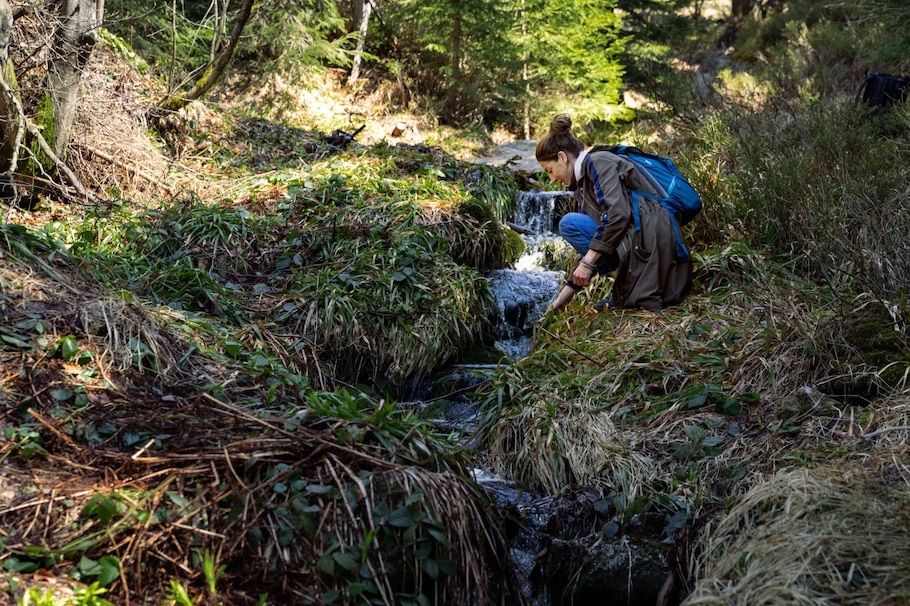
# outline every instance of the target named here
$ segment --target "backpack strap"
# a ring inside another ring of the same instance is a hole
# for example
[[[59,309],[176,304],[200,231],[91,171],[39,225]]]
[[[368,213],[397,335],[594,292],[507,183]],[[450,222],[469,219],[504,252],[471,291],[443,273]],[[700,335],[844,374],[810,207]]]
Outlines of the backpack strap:
[[[676,244],[675,249],[677,257],[684,262],[690,261],[691,257],[690,253],[683,240],[675,214],[671,208],[665,204],[663,200],[652,194],[639,190],[630,190],[632,201],[635,230],[640,232],[641,226],[639,211],[639,196],[645,196],[658,202],[668,213],[675,239]]]

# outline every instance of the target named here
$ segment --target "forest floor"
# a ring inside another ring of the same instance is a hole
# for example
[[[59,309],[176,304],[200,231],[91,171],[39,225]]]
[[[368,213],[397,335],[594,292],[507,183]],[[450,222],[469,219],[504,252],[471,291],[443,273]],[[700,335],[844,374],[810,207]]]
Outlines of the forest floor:
[[[517,410],[503,410],[497,445],[504,460],[557,491],[568,473],[617,490],[597,504],[615,518],[600,524],[590,540],[598,545],[617,519],[634,533],[641,512],[675,506],[701,534],[679,576],[700,579],[692,604],[761,603],[787,595],[806,604],[901,604],[910,598],[907,576],[908,417],[905,376],[885,377],[906,362],[904,345],[893,345],[886,310],[868,297],[845,301],[766,264],[761,254],[735,242],[722,250],[699,251],[698,288],[686,305],[662,315],[596,313],[582,302],[570,317],[551,319],[539,336],[539,356],[505,372],[498,389],[516,399]],[[7,603],[14,604],[27,586],[72,597],[94,578],[114,583],[122,570],[106,554],[152,563],[205,587],[202,552],[192,541],[225,539],[214,531],[189,533],[184,508],[189,507],[195,522],[213,514],[204,498],[187,502],[183,489],[194,485],[211,494],[243,472],[242,465],[254,459],[294,461],[303,448],[268,414],[258,418],[213,396],[186,389],[195,381],[218,383],[238,402],[260,387],[228,365],[201,362],[175,385],[141,379],[120,367],[130,365],[130,338],[138,335],[165,355],[175,344],[146,313],[101,290],[76,267],[61,268],[52,249],[15,231],[7,232],[8,242],[26,243],[41,254],[0,256],[1,404],[4,408],[0,500]],[[267,182],[279,167],[299,164],[305,147],[336,129],[353,132],[362,126],[357,142],[439,146],[459,158],[495,157],[496,146],[520,142],[509,133],[455,132],[408,108],[407,92],[394,83],[343,85],[344,73],[335,72],[297,89],[275,78],[244,94],[224,92],[177,115],[162,139],[147,136],[146,105],[159,92],[149,79],[100,50],[89,73],[70,160],[81,181],[116,204],[125,199],[150,209],[189,190],[204,200],[229,199],[263,207],[282,199],[286,191]],[[52,225],[66,215],[104,211],[84,205],[49,203],[31,211],[10,209],[7,221],[38,228]],[[330,471],[359,480],[348,460],[354,432],[332,445],[308,433],[303,446],[335,456]],[[178,588],[163,577],[143,579],[151,594],[181,604]],[[224,456],[213,444],[253,428],[264,440],[235,440],[238,458]],[[106,551],[71,561],[86,528]],[[289,488],[273,481],[253,488],[270,504]],[[181,452],[147,453],[166,435],[183,441]],[[52,336],[97,337],[95,353],[82,342],[65,339],[45,357]],[[877,367],[869,356],[871,335],[890,349]],[[865,401],[822,393],[816,386],[870,395]],[[103,448],[114,436],[129,443],[130,451]],[[148,529],[169,515],[177,522],[166,531]],[[68,551],[47,549],[50,543],[72,538]],[[291,563],[294,543],[273,551]],[[25,536],[42,538],[21,550],[18,541]],[[169,359],[177,366],[182,353],[175,348]],[[264,183],[248,198],[250,181]],[[250,90],[230,82],[223,91]],[[288,100],[279,105],[262,102],[273,97]],[[218,493],[227,502],[236,493]]]

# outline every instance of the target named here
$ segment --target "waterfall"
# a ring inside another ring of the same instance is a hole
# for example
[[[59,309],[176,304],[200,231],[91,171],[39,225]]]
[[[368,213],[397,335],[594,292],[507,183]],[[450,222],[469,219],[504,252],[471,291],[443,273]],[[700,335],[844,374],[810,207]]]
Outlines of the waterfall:
[[[572,193],[562,191],[550,192],[524,191],[517,194],[513,222],[517,225],[540,236],[554,235],[557,231],[556,210],[556,201],[571,199]]]
[[[547,306],[559,290],[563,272],[547,270],[540,266],[540,248],[543,243],[557,239],[557,203],[571,197],[568,192],[521,192],[517,195],[513,223],[521,232],[526,244],[526,252],[515,264],[515,269],[502,269],[491,271],[488,277],[500,311],[499,337],[495,346],[514,360],[527,356],[531,351],[534,325],[540,320]]]

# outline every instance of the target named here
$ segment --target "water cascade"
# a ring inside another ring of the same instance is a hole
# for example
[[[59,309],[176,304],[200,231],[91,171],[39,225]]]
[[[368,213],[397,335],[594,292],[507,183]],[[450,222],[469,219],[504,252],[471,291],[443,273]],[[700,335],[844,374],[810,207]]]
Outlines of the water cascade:
[[[511,226],[521,233],[526,245],[526,253],[515,263],[515,269],[501,269],[490,272],[488,278],[500,310],[499,336],[495,346],[514,361],[529,354],[532,346],[533,328],[558,290],[563,273],[544,269],[540,265],[541,245],[556,238],[557,220],[557,203],[571,196],[565,192],[539,192],[529,191],[519,193],[516,197],[516,208]]]

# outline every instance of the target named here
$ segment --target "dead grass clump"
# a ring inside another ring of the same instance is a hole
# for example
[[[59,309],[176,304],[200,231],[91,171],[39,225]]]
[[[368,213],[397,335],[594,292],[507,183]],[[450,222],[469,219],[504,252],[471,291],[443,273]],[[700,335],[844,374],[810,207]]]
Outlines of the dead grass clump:
[[[910,544],[906,539],[906,529],[910,521],[910,471],[905,464],[907,450],[877,452],[864,463],[841,467],[820,466],[812,469],[783,470],[753,488],[721,518],[708,526],[703,537],[697,565],[697,583],[684,605],[794,603],[818,605],[888,605],[905,603],[910,597],[910,577],[905,569],[910,558]]]
[[[13,574],[46,568],[62,575],[90,559],[118,573],[106,581],[115,600],[162,597],[179,582],[192,596],[228,604],[245,604],[243,595],[266,594],[284,604],[333,595],[346,604],[360,594],[386,606],[423,594],[438,604],[499,604],[522,594],[509,575],[508,545],[484,498],[458,461],[417,426],[418,422],[387,417],[394,408],[381,403],[376,411],[359,412],[362,403],[325,393],[319,414],[310,412],[321,397],[303,403],[298,389],[266,384],[237,368],[186,351],[145,312],[113,297],[103,296],[58,252],[52,265],[44,260],[40,241],[21,242],[25,231],[6,230],[0,255],[0,399],[6,412],[0,421],[6,439],[0,446],[5,473],[0,478],[0,522],[16,536],[4,532],[3,562]],[[225,569],[217,594],[208,591],[201,561],[208,556]],[[71,335],[70,351],[47,355],[54,342]],[[281,402],[274,411],[263,408],[265,402]],[[139,339],[147,349],[134,349]]]
[[[226,604],[245,604],[244,595],[264,595],[281,604],[335,598],[346,604],[365,594],[374,603],[392,605],[409,596],[431,596],[435,604],[499,604],[522,595],[511,576],[507,542],[476,486],[466,478],[456,460],[443,457],[410,424],[394,430],[409,433],[396,449],[375,411],[376,425],[321,418],[308,419],[295,406],[274,414],[238,397],[249,397],[251,389],[238,383],[216,397],[178,385],[161,385],[157,390],[98,388],[74,421],[55,419],[57,403],[46,393],[35,394],[29,410],[55,432],[33,458],[40,466],[24,466],[19,482],[35,487],[5,500],[0,515],[4,528],[17,528],[16,536],[6,535],[4,561],[23,571],[28,566],[70,568],[83,558],[114,563],[120,574],[110,580],[112,595],[125,601],[163,595],[177,582],[191,595]],[[75,436],[94,426],[114,428],[114,433],[90,447],[67,437],[67,427]],[[200,560],[209,556],[224,573],[215,593],[208,589]],[[16,446],[6,442],[2,454],[8,458]],[[22,467],[21,458],[8,461]]]
[[[82,80],[83,95],[80,100],[66,161],[82,184],[102,197],[126,199],[143,203],[150,203],[173,194],[168,178],[172,166],[169,159],[148,135],[147,115],[151,107],[151,100],[144,96],[156,89],[152,79],[141,75],[132,67],[119,58],[104,44],[100,42],[93,51]]]
[[[171,373],[177,366],[176,362],[185,350],[185,346],[162,328],[147,309],[127,302],[101,290],[65,260],[65,253],[58,252],[53,265],[38,259],[24,247],[0,250],[0,283],[4,294],[0,301],[3,323],[0,327],[7,336],[6,343],[16,345],[20,351],[12,355],[40,358],[44,350],[54,351],[59,339],[72,336],[82,352],[98,361],[99,369],[122,371],[130,369],[147,370],[164,375]],[[8,244],[22,236],[10,230],[0,236]],[[80,355],[74,351],[69,357]],[[24,261],[18,254],[27,256]]]
[[[497,463],[506,477],[512,477],[531,487],[541,488],[549,494],[557,494],[571,483],[597,484],[604,469],[614,466],[646,468],[647,459],[625,451],[616,439],[616,430],[608,413],[577,409],[570,411],[562,410],[563,414],[559,419],[551,419],[547,411],[547,401],[541,401],[534,405],[529,405],[516,416],[504,421],[491,441],[489,454]],[[637,468],[635,474],[642,473]]]

